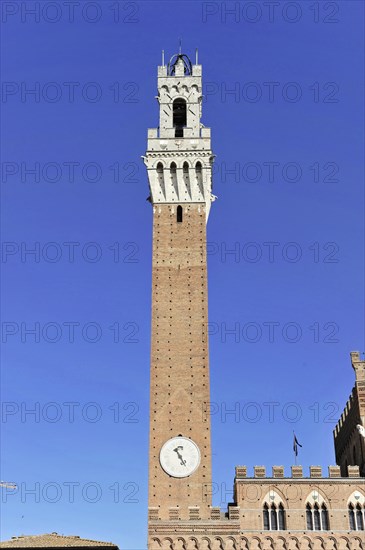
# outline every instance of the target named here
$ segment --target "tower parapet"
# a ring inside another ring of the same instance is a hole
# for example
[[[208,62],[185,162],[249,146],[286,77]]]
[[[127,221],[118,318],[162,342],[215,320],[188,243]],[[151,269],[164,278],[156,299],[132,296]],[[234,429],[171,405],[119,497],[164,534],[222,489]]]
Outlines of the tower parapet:
[[[293,479],[309,479],[313,478],[317,479],[338,478],[342,478],[340,466],[336,465],[328,465],[328,476],[323,476],[322,467],[317,465],[309,465],[309,476],[303,475],[303,467],[300,465],[296,465],[291,467],[291,476],[285,476],[284,466],[272,466],[272,471],[271,475],[266,475],[266,468],[263,466],[253,466],[253,476],[247,475],[248,471],[246,466],[236,466],[235,471],[235,480],[245,479],[253,481],[257,479],[263,479],[274,480],[279,483],[283,480],[283,482]],[[345,477],[359,477],[359,466],[355,465],[348,465]]]
[[[200,203],[205,209],[207,219],[211,203],[215,198],[212,194],[212,165],[214,157],[211,150],[211,135],[210,128],[206,128],[201,122],[202,110],[202,66],[198,64],[192,64],[189,58],[184,54],[180,53],[172,57],[168,65],[158,66],[158,92],[157,99],[159,103],[159,128],[148,129],[148,141],[146,154],[143,158],[147,168],[151,195],[151,201],[154,205],[168,203],[176,204],[191,203]]]

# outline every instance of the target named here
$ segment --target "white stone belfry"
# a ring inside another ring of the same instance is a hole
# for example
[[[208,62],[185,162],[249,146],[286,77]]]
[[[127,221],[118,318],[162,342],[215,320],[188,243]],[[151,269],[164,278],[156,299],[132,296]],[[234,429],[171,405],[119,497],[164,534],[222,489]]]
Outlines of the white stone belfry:
[[[160,117],[159,128],[148,129],[148,144],[146,154],[143,158],[147,168],[151,195],[150,199],[153,205],[164,203],[173,204],[196,203],[205,204],[206,218],[208,218],[211,202],[216,198],[212,193],[212,165],[214,158],[211,149],[211,133],[210,128],[205,128],[201,122],[202,106],[202,65],[192,65],[188,57],[180,53],[173,57],[168,65],[158,66],[158,100],[160,108]]]

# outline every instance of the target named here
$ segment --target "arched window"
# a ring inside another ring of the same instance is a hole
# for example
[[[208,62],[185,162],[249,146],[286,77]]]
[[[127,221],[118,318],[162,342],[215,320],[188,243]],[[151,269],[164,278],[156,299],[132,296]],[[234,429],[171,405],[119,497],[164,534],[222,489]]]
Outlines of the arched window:
[[[265,499],[263,506],[263,520],[264,530],[285,530],[285,510],[280,498],[278,494],[272,491],[271,491]]]
[[[328,516],[328,512],[327,508],[325,504],[322,504],[321,513],[321,529],[324,530],[329,530]]]
[[[181,98],[176,98],[173,103],[173,126],[175,129],[175,137],[183,137],[183,128],[186,127],[187,121],[187,110],[186,101]]]
[[[313,508],[314,526],[314,530],[321,530],[321,517],[319,508],[318,504],[315,504]]]
[[[178,205],[177,208],[177,221],[178,223],[182,223],[183,219],[183,210],[181,205]]]
[[[284,530],[286,529],[285,522],[285,511],[283,506],[282,503],[280,503],[278,511],[278,516],[279,530]]]
[[[198,161],[196,164],[195,168],[197,180],[198,180],[198,183],[201,183],[202,181],[202,166],[201,162]]]
[[[191,192],[190,177],[189,164],[186,162],[184,162],[183,165],[183,180],[185,184],[186,188],[187,191],[191,199]]]
[[[348,512],[349,514],[349,520],[350,530],[364,530],[365,518],[365,508],[358,503],[355,507],[352,503],[350,503]]]
[[[163,187],[164,183],[164,173],[163,166],[161,162],[159,162],[156,169],[158,181],[161,187]]]
[[[204,196],[203,177],[202,165],[201,162],[198,161],[195,166],[195,170],[196,182],[200,191],[200,193]]]
[[[175,162],[172,162],[170,166],[170,171],[171,181],[173,188],[177,195],[178,197],[178,191],[177,172],[177,167]]]
[[[348,508],[349,524],[350,530],[365,530],[365,496],[356,490],[351,496],[349,500]]]
[[[364,530],[364,507],[362,507],[358,504],[357,503],[356,510],[356,520],[357,530]]]
[[[324,530],[329,530],[329,526],[328,511],[326,506],[324,502],[320,503],[316,502],[312,505],[311,503],[307,503],[306,508],[306,515],[307,529],[319,531]]]
[[[356,530],[356,523],[355,516],[354,507],[350,502],[348,511],[349,517],[349,522],[350,530]]]
[[[307,530],[313,530],[313,519],[311,507],[308,503],[306,506],[306,514]]]
[[[264,530],[270,530],[270,524],[269,509],[268,505],[265,502],[263,509],[263,516]]]
[[[272,503],[270,513],[271,526],[271,530],[277,530],[278,528],[278,523],[277,508],[274,503],[273,505]]]

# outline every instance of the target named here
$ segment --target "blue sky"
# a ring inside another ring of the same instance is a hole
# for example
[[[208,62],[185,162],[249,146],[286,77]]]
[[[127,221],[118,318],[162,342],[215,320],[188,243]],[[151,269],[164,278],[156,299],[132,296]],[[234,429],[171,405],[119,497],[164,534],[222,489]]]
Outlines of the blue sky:
[[[182,36],[184,52],[193,57],[196,46],[203,66],[204,92],[203,123],[211,129],[215,163],[214,192],[219,198],[213,205],[208,226],[209,303],[214,503],[226,507],[236,465],[267,465],[283,465],[290,474],[293,428],[303,446],[298,457],[307,472],[309,464],[334,465],[332,431],[354,383],[348,352],[364,351],[363,300],[363,2],[280,2],[273,13],[264,2],[240,2],[236,13],[227,13],[233,2],[82,2],[72,10],[61,2],[40,2],[38,14],[26,13],[36,2],[2,2],[2,181],[3,204],[2,387],[2,479],[19,483],[15,495],[2,490],[1,538],[54,531],[113,542],[132,550],[146,548],[152,207],[147,203],[148,183],[141,155],[145,153],[147,128],[157,126],[156,78],[163,48],[167,58],[176,52]]]

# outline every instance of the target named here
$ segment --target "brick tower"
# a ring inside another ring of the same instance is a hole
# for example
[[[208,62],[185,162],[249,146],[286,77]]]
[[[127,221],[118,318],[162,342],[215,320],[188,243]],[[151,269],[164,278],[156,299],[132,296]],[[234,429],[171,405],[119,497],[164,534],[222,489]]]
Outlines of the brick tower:
[[[193,65],[186,55],[180,53],[172,57],[169,63],[158,67],[158,97],[160,116],[159,129],[148,129],[148,147],[144,160],[147,167],[153,215],[152,316],[150,394],[149,508],[151,515],[167,521],[174,514],[188,520],[192,508],[203,518],[208,516],[211,496],[211,452],[209,415],[203,415],[203,406],[210,400],[207,319],[206,224],[213,197],[211,193],[211,169],[213,158],[211,149],[210,130],[201,124],[202,98],[202,65]]]

